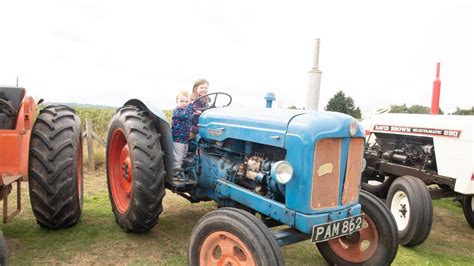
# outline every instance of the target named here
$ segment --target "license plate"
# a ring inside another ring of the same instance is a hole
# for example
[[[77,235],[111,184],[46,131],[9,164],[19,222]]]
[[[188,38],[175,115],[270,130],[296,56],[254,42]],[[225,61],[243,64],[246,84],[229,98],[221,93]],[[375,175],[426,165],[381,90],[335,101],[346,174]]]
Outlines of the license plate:
[[[318,225],[313,226],[311,242],[320,242],[325,241],[336,238],[353,233],[360,230],[363,224],[363,214],[360,215],[324,224]]]

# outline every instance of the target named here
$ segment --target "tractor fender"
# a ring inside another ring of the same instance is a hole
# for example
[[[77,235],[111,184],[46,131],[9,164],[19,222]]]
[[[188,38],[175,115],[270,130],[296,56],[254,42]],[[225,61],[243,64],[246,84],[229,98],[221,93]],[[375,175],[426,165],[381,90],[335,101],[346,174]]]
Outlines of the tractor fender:
[[[160,142],[164,153],[164,157],[163,158],[165,167],[166,175],[166,181],[170,182],[172,181],[173,159],[173,142],[170,125],[166,119],[164,114],[159,107],[148,101],[144,101],[137,99],[129,99],[123,106],[132,105],[138,107],[149,112],[154,122],[156,128],[159,134],[161,134]]]

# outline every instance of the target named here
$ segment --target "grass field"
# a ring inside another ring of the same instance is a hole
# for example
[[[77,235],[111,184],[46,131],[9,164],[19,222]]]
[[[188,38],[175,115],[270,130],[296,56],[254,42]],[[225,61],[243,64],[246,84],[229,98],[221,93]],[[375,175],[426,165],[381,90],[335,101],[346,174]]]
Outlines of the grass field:
[[[212,202],[192,204],[168,191],[164,203],[164,211],[160,217],[159,224],[148,233],[139,235],[124,233],[114,221],[107,192],[105,173],[95,172],[86,174],[84,210],[79,224],[72,228],[58,231],[50,231],[42,229],[36,223],[30,207],[27,183],[23,183],[23,212],[9,224],[3,225],[3,231],[7,245],[10,265],[53,264],[139,264],[186,265],[187,243],[192,229],[197,220],[206,213],[216,208]],[[474,231],[468,225],[464,219],[461,208],[449,199],[435,201],[433,228],[427,242],[415,248],[400,247],[394,265],[474,265]],[[286,265],[324,265],[325,262],[315,247],[310,242],[304,242],[283,248]]]

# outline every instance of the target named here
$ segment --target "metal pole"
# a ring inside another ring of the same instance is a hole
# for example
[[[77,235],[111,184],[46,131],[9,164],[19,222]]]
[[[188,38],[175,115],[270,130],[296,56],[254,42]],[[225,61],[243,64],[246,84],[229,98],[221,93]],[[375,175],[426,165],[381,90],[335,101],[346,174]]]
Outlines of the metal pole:
[[[93,128],[92,119],[88,118],[86,120],[86,137],[87,141],[88,157],[88,165],[90,170],[95,170],[95,165],[93,147],[93,134],[92,136]]]
[[[319,52],[320,40],[319,38],[315,40],[315,45],[313,61],[313,68],[309,72],[307,93],[306,100],[306,110],[313,110],[318,111],[320,90],[321,76],[322,72],[319,69]]]
[[[441,82],[439,78],[440,72],[440,62],[437,63],[436,78],[433,83],[432,97],[431,108],[430,114],[435,115],[439,114],[439,108],[440,94],[440,90]]]

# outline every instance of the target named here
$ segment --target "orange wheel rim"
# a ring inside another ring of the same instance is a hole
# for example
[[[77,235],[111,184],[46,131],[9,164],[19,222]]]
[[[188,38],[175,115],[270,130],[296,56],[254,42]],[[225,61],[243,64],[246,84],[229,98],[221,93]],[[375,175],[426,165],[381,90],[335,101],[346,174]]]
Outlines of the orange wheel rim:
[[[378,243],[379,235],[376,227],[374,222],[368,215],[364,214],[364,222],[361,230],[348,236],[344,236],[339,238],[328,241],[328,244],[335,254],[341,258],[347,261],[355,263],[361,263],[371,258],[375,253],[379,244]]]
[[[122,129],[116,129],[113,133],[111,140],[109,155],[109,180],[113,198],[116,207],[120,213],[125,213],[129,208],[132,190],[133,173],[131,156],[130,155],[129,147]]]
[[[199,254],[200,260],[200,265],[211,265],[222,266],[233,265],[231,266],[240,265],[257,265],[248,246],[243,243],[238,237],[228,232],[222,231],[211,233],[204,241]]]

